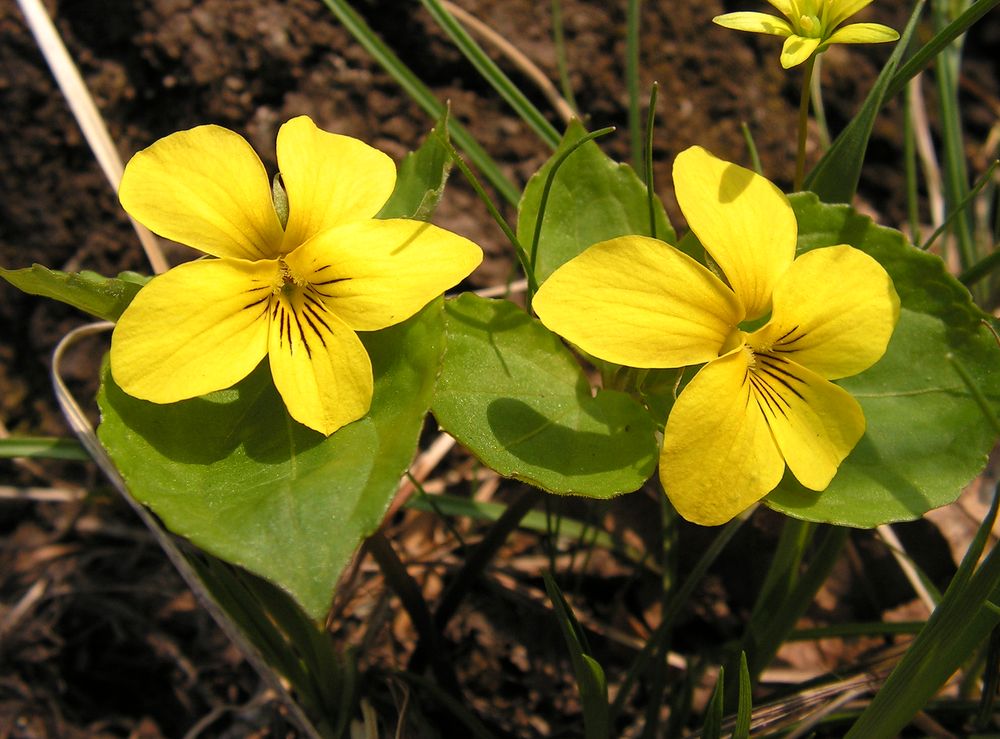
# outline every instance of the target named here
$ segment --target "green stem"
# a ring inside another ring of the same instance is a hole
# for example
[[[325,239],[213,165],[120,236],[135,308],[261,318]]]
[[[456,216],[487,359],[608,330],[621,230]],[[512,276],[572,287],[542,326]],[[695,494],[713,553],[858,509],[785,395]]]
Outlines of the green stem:
[[[802,188],[805,176],[805,158],[810,100],[811,82],[815,60],[813,55],[805,64],[798,116],[798,141],[795,176],[793,190],[799,192]]]
[[[656,104],[658,92],[658,83],[654,82],[651,88],[646,124],[644,168],[647,193],[647,204],[649,220],[650,236],[657,238],[656,218],[654,201],[655,195],[653,168],[653,139]]]
[[[478,179],[446,136],[442,135],[439,139],[448,150],[454,163],[472,187],[498,226],[514,247],[516,255],[527,278],[530,291],[535,292],[539,289],[533,272],[530,268],[529,257],[514,231],[506,221],[481,184]]]
[[[745,121],[741,123],[741,129],[747,148],[753,171],[760,175],[763,175],[763,170],[758,150],[748,124]]]
[[[535,290],[531,289],[532,281],[537,285],[536,275],[537,251],[547,203],[556,174],[566,159],[579,149],[583,145],[597,138],[608,134],[614,131],[615,127],[606,127],[589,133],[582,137],[564,152],[557,157],[547,175],[543,188],[539,204],[532,240],[529,251],[529,260],[528,271],[529,289],[526,295],[526,310],[530,315],[531,305]]]
[[[921,236],[919,213],[918,180],[916,141],[916,134],[914,124],[915,113],[914,109],[915,103],[912,87],[908,85],[904,92],[904,109],[903,113],[904,123],[903,131],[904,147],[904,168],[906,180],[907,210],[911,243],[916,244],[920,242]]]

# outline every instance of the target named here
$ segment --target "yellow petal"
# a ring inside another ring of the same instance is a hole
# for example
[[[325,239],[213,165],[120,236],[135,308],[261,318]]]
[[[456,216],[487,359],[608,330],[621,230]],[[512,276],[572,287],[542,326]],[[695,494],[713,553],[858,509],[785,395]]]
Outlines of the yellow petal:
[[[288,196],[289,214],[282,251],[288,253],[322,230],[349,222],[370,219],[381,209],[394,188],[396,172],[394,163],[387,155],[357,139],[320,130],[307,116],[300,116],[285,123],[279,131],[277,142],[277,156],[283,184]]]
[[[796,35],[792,35],[785,39],[780,58],[780,62],[783,68],[789,69],[806,61],[817,49],[821,42],[820,38],[803,37]]]
[[[762,413],[751,399],[752,390],[748,378],[748,351],[740,348],[704,366],[683,391],[674,405],[666,425],[660,461],[660,479],[671,502],[685,519],[704,525],[717,525],[727,522],[772,490],[782,478],[784,463]]]
[[[373,390],[372,368],[367,352],[353,330],[299,288],[287,288],[272,303],[268,350],[272,377],[289,413],[296,421],[326,435],[365,415],[370,407]]]
[[[734,12],[714,17],[713,22],[719,25],[730,29],[774,35],[786,37],[793,33],[793,29],[787,21],[769,14],[754,12]]]
[[[378,330],[407,319],[436,297],[471,273],[482,259],[482,250],[469,240],[428,223],[403,219],[373,220],[350,223],[321,233],[287,256],[286,262],[296,278],[311,285],[311,293],[322,300],[328,308],[355,330]]]
[[[839,25],[848,18],[854,15],[864,8],[871,4],[872,0],[830,0],[827,22],[829,28],[834,28]]]
[[[768,0],[769,3],[785,16],[789,18],[793,17],[794,7],[792,0]]]
[[[781,453],[792,472],[802,485],[813,490],[823,490],[829,485],[840,464],[861,438],[865,429],[864,415],[857,401],[843,389],[801,366],[775,355],[756,354],[756,367],[749,372],[754,394],[752,404],[757,406],[765,417]]]
[[[799,257],[776,285],[774,293],[774,310],[768,323],[748,338],[751,346],[783,356],[829,379],[851,376],[871,367],[883,355],[899,317],[900,304],[891,279],[882,266],[870,256],[850,246],[842,245],[812,250]]]
[[[119,320],[114,330],[110,355],[112,372],[116,382],[130,395],[159,403],[170,403],[229,387],[250,373],[265,355],[267,346],[267,309],[273,283],[277,275],[277,263],[272,261],[247,262],[242,260],[212,259],[182,264],[155,278],[141,290]]]
[[[652,238],[627,235],[594,245],[556,270],[541,287],[531,304],[544,325],[590,354],[614,363],[643,368],[685,366],[715,359],[730,333],[742,318],[742,310],[732,291],[706,268],[673,247]]]
[[[119,191],[120,203],[130,215],[159,235],[219,257],[254,259],[277,257],[282,238],[282,230],[272,203],[270,187],[265,169],[250,145],[238,134],[216,125],[206,125],[169,135],[134,155],[125,168]]]
[[[749,170],[719,159],[700,147],[692,147],[677,155],[673,170],[676,197],[689,225],[711,256],[719,265],[745,309],[747,319],[757,318],[770,310],[772,289],[777,280],[793,261],[797,236],[797,224],[787,198],[767,179]]]
[[[858,23],[839,28],[824,42],[824,46],[836,43],[880,43],[898,40],[899,34],[893,29],[885,25],[874,23]]]

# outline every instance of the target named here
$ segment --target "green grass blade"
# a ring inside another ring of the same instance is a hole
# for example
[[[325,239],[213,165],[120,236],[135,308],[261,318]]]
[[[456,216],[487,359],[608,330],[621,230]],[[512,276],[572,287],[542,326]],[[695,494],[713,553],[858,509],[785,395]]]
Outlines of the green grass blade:
[[[658,83],[654,82],[651,87],[645,127],[644,152],[644,165],[643,169],[647,195],[647,208],[649,215],[649,223],[650,235],[654,238],[658,237],[656,224],[655,195],[655,186],[653,170],[653,136],[654,132],[656,104],[658,95]]]
[[[960,70],[962,37],[958,37],[936,57],[935,78],[938,90],[942,156],[942,168],[944,192],[951,229],[957,242],[959,262],[963,269],[970,267],[976,262],[976,250],[972,235],[970,212],[966,205],[969,194],[968,174],[963,143],[963,132],[960,108],[958,83]],[[947,18],[953,3],[949,0],[934,0],[933,6],[935,27],[941,30],[947,27]]]
[[[747,152],[750,159],[751,169],[759,175],[763,175],[763,169],[756,144],[752,133],[747,123],[744,120],[741,124],[741,131],[747,148]]]
[[[995,518],[997,500],[995,496],[993,506],[938,607],[880,690],[846,735],[846,739],[889,739],[897,734],[983,642],[1000,622],[1000,611],[996,604],[1000,599],[1000,551],[995,547],[980,567],[969,578],[962,575],[974,567],[979,555],[979,543],[984,542]]]
[[[878,112],[887,98],[887,91],[896,69],[911,41],[926,0],[918,0],[897,45],[859,111],[843,130],[806,178],[804,184],[805,189],[815,192],[822,201],[830,203],[850,203],[855,193],[869,140]]]
[[[538,109],[492,60],[465,30],[439,0],[420,0],[438,24],[483,77],[530,127],[534,130],[545,143],[554,149],[560,141],[560,134]]]
[[[750,734],[752,711],[752,686],[746,654],[741,652],[741,656],[739,668],[739,699],[735,724],[731,739],[750,739]]]
[[[396,81],[403,89],[432,119],[437,120],[445,113],[445,105],[436,99],[430,90],[374,32],[361,16],[354,10],[346,0],[323,0],[327,6],[353,36]],[[520,196],[519,190],[500,170],[496,163],[469,133],[465,128],[455,121],[451,121],[448,126],[452,138],[484,176],[510,204],[516,205]]]
[[[553,605],[558,622],[569,651],[583,708],[585,739],[609,739],[610,731],[606,681],[603,670],[597,661],[588,654],[589,650],[584,633],[554,580],[549,572],[543,572],[546,591]]]
[[[972,4],[948,25],[940,30],[916,52],[895,72],[886,92],[886,99],[890,99],[900,92],[908,81],[930,64],[945,48],[988,12],[1000,4],[1000,0],[979,0]]]
[[[716,684],[706,709],[705,719],[701,733],[701,739],[721,739],[724,708],[724,695],[725,669],[720,667]]]
[[[90,460],[89,456],[80,443],[74,439],[69,439],[45,437],[8,437],[0,440],[0,458],[12,458],[19,457],[83,461]]]
[[[910,230],[910,237],[911,243],[919,243],[921,239],[919,200],[918,190],[919,186],[917,159],[916,133],[914,126],[915,107],[916,103],[911,86],[906,86],[904,96],[904,125],[903,129],[904,161],[904,169],[906,184],[907,208],[907,217]]]
[[[860,622],[840,624],[833,624],[826,626],[793,630],[786,641],[814,641],[820,639],[867,636],[884,636],[916,634],[924,627],[925,621],[888,622],[880,621],[878,622]]]
[[[1000,264],[1000,249],[992,252],[960,274],[959,280],[968,287],[977,283],[991,274]]]
[[[791,632],[795,624],[808,607],[829,575],[850,532],[846,527],[832,526],[827,528],[816,552],[810,559],[808,568],[796,581],[794,586],[776,609],[765,619],[766,614],[760,614],[751,651],[747,656],[754,674],[759,674]]]
[[[658,627],[634,661],[624,678],[610,710],[610,720],[613,725],[616,717],[620,715],[635,683],[646,670],[654,654],[665,652],[676,619],[686,606],[689,599],[711,565],[721,553],[752,512],[752,508],[725,525],[702,555],[681,586],[673,595]]]

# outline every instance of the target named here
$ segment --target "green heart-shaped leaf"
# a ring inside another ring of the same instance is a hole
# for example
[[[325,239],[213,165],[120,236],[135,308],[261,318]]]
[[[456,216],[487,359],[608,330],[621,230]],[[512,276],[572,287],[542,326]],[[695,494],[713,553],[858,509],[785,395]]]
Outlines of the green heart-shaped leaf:
[[[555,493],[566,493],[605,498],[637,489],[652,474],[658,454],[653,422],[643,408],[625,393],[603,390],[593,396],[586,375],[560,340],[540,323],[509,301],[489,300],[467,294],[445,303],[447,349],[432,408],[438,423],[489,466],[505,476],[517,478]]]
[[[80,310],[105,320],[116,320],[121,314],[141,288],[150,278],[131,272],[123,272],[116,278],[108,278],[91,271],[72,273],[51,270],[41,265],[35,264],[30,268],[11,270],[0,268],[0,276],[19,289],[27,293],[51,298],[68,304]]]
[[[445,143],[447,132],[447,111],[439,120],[418,149],[409,153],[400,164],[393,192],[378,214],[377,218],[411,218],[419,220],[429,220],[442,195],[452,164],[451,154]]]
[[[324,615],[338,577],[360,543],[378,527],[395,491],[400,476],[411,461],[430,400],[443,346],[442,301],[436,300],[409,321],[382,331],[361,334],[375,370],[375,391],[369,414],[327,438],[291,420],[273,385],[266,362],[233,388],[179,403],[158,405],[127,396],[114,382],[107,368],[98,400],[103,415],[99,435],[135,498],[151,508],[171,530],[216,556],[265,577],[290,593],[314,619]]]
[[[555,174],[545,209],[537,248],[536,277],[540,284],[557,268],[593,244],[615,237],[630,234],[651,235],[649,209],[645,185],[628,165],[615,162],[605,155],[594,141],[583,144],[564,161]],[[552,158],[529,180],[519,204],[517,238],[526,250],[530,249],[546,179],[556,160],[587,133],[579,121],[572,121]],[[674,244],[676,238],[659,198],[654,198],[654,213],[657,237]]]
[[[799,251],[836,244],[850,244],[875,257],[891,275],[901,300],[900,320],[884,357],[868,371],[837,382],[857,398],[865,413],[868,429],[825,492],[817,493],[804,488],[789,474],[765,501],[770,507],[807,520],[862,527],[917,518],[930,509],[950,503],[984,466],[996,438],[993,429],[948,358],[953,357],[962,364],[993,405],[1000,401],[1000,350],[965,288],[949,275],[940,259],[910,246],[898,231],[878,226],[846,206],[824,205],[811,193],[791,197],[799,224]]]

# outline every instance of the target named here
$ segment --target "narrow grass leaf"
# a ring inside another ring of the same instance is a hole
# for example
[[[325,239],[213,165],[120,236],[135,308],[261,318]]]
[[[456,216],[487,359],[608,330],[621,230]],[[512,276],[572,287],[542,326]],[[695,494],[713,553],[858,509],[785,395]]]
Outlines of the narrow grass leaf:
[[[1000,610],[996,605],[1000,600],[1000,552],[995,547],[977,570],[968,577],[955,576],[938,607],[880,690],[846,735],[846,739],[888,739],[897,735],[918,711],[922,710],[947,680],[978,649],[1000,622]],[[978,558],[975,544],[967,552],[960,567],[960,574],[973,568]],[[987,535],[995,515],[996,499],[993,507],[976,538]]]
[[[552,603],[559,626],[565,640],[573,667],[584,715],[584,739],[608,739],[610,735],[610,725],[608,715],[608,705],[607,684],[602,667],[590,654],[585,635],[549,571],[543,573],[545,588]]]
[[[721,739],[724,710],[724,694],[725,668],[720,666],[718,677],[713,691],[705,712],[705,718],[700,737],[704,739]]]
[[[830,203],[850,203],[855,194],[868,143],[875,120],[886,98],[886,94],[896,68],[906,52],[916,28],[926,0],[918,0],[896,47],[876,81],[861,108],[839,135],[814,168],[805,179],[804,188],[817,194],[822,201]]]
[[[18,457],[80,461],[88,461],[90,457],[80,443],[74,439],[64,438],[30,437],[14,436],[0,439],[0,458],[14,458]]]
[[[962,270],[971,267],[977,260],[977,250],[972,236],[971,213],[966,204],[969,199],[969,185],[959,93],[959,81],[962,39],[958,38],[939,53],[935,60],[935,80],[937,88],[941,143],[943,183],[950,229],[954,236],[959,260]],[[934,27],[941,30],[947,27],[948,18],[956,4],[948,0],[932,0]]]
[[[953,41],[963,34],[986,14],[1000,4],[1000,0],[976,0],[944,28],[939,30],[895,72],[886,93],[886,98],[890,99],[900,92],[911,79],[924,69]]]
[[[741,651],[739,667],[739,698],[735,725],[732,735],[732,739],[750,739],[750,734],[752,711],[752,684],[746,654]]]
[[[396,81],[403,89],[429,116],[438,121],[445,112],[446,106],[439,101],[428,88],[373,31],[347,0],[324,0],[325,4],[351,34]],[[453,139],[486,178],[509,203],[516,204],[520,194],[518,188],[506,177],[492,158],[458,122],[451,122],[450,128]]]
[[[421,0],[422,5],[426,8],[436,22],[485,80],[513,109],[546,144],[554,148],[559,142],[559,133],[527,97],[490,58],[439,0]]]

